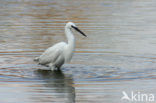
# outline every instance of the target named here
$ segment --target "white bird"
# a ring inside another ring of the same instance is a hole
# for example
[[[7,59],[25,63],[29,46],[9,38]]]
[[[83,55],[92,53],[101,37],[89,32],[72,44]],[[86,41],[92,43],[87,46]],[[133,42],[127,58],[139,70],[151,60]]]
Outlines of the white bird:
[[[68,42],[69,43],[61,42],[56,44],[50,47],[46,50],[45,51],[42,55],[34,59],[36,61],[40,64],[43,65],[50,67],[51,70],[55,70],[60,69],[61,66],[65,63],[70,62],[71,58],[72,58],[73,52],[75,48],[75,38],[71,30],[72,28],[79,32],[80,33],[84,36],[86,37],[86,36],[83,32],[79,30],[75,24],[71,22],[68,22],[65,26],[65,32]]]

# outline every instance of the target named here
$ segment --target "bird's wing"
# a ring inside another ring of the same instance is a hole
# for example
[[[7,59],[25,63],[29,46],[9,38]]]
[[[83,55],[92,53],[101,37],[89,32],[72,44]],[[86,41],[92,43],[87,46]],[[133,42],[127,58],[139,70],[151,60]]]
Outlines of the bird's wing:
[[[60,55],[63,55],[63,51],[65,46],[66,46],[66,43],[62,42],[60,43],[58,43],[51,47],[46,50],[39,58],[39,63],[43,65],[44,65],[55,62]]]

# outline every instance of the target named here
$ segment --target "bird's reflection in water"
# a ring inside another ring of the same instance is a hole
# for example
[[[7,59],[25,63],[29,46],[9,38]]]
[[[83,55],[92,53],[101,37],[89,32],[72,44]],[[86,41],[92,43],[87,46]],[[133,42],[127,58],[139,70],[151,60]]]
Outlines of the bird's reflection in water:
[[[52,96],[53,100],[51,101],[53,101],[57,100],[55,101],[63,100],[63,103],[75,103],[75,89],[76,88],[72,87],[73,81],[71,77],[69,77],[66,75],[60,70],[54,71],[48,70],[44,70],[38,69],[40,70],[35,71],[35,73],[39,78],[40,79],[45,81],[47,83],[44,83],[44,87],[47,87],[48,89],[48,93],[52,93],[53,94]]]

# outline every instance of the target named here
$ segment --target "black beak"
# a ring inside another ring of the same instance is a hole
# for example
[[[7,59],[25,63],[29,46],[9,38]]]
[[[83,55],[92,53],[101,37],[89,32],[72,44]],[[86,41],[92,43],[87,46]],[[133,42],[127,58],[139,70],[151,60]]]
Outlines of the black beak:
[[[87,35],[86,35],[78,28],[74,26],[70,26],[73,28],[84,36],[87,37]]]

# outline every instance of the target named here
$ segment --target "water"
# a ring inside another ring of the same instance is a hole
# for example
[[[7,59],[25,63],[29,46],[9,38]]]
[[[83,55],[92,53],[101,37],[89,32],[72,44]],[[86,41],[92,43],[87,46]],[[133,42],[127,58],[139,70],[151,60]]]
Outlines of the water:
[[[156,23],[155,25],[156,17],[156,4],[155,0],[143,0],[139,1],[131,0],[96,0],[92,1],[88,0],[79,0],[75,1],[69,0],[34,0],[36,1],[28,0],[1,0],[0,3],[0,76],[0,103],[77,103],[124,103],[128,101],[121,101],[122,91],[130,93],[131,91],[145,93],[156,93],[155,84],[156,86],[156,34]],[[43,70],[47,67],[38,66],[33,60],[36,56],[38,56],[47,48],[60,41],[66,40],[64,33],[64,26],[67,21],[71,21],[77,24],[81,30],[87,34],[87,38],[82,37],[79,33],[74,32],[77,40],[76,43],[76,49],[75,54],[70,64],[67,64],[63,66],[61,71],[53,71]]]

